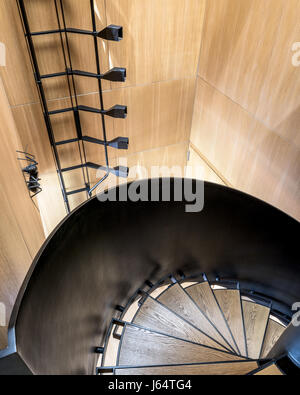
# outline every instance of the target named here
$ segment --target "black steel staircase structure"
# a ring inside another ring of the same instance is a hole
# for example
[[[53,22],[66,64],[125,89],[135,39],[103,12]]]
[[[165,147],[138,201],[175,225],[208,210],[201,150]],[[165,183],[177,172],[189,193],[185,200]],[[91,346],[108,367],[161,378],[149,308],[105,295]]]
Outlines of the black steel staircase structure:
[[[41,103],[45,122],[56,166],[62,193],[67,213],[70,213],[69,195],[86,192],[88,199],[99,185],[111,174],[120,177],[128,178],[129,169],[123,166],[111,168],[109,162],[108,147],[123,150],[128,149],[129,140],[125,137],[119,137],[110,141],[107,139],[106,116],[124,119],[127,115],[127,107],[123,105],[116,105],[109,109],[105,109],[103,97],[102,80],[106,80],[114,82],[124,82],[126,78],[126,68],[115,67],[103,74],[101,72],[98,45],[98,39],[114,41],[120,41],[123,37],[123,27],[114,25],[110,25],[101,31],[97,31],[94,0],[90,0],[91,22],[92,30],[83,30],[66,26],[65,12],[63,0],[53,0],[56,12],[58,28],[54,30],[50,30],[35,32],[31,31],[26,9],[26,0],[17,0],[26,39]],[[49,74],[41,74],[33,38],[34,36],[59,34],[63,53],[65,70]],[[94,40],[94,45],[97,73],[81,70],[73,70],[69,41],[69,34],[88,35]],[[71,103],[71,107],[49,111],[43,81],[48,79],[66,76],[68,85],[69,96]],[[100,103],[99,108],[95,108],[79,105],[74,75],[84,78],[93,78],[98,80],[99,99]],[[62,114],[73,111],[77,137],[68,140],[56,141],[53,130],[52,117],[57,114]],[[81,125],[80,112],[95,113],[101,115],[103,136],[102,140],[85,135]],[[57,147],[77,142],[79,150],[81,163],[75,166],[63,168]],[[87,161],[86,148],[85,143],[102,145],[105,155],[105,164],[99,165]],[[82,169],[84,187],[68,192],[63,174],[77,169]],[[104,176],[96,185],[91,186],[88,169],[100,169],[106,172]]]
[[[162,188],[166,180],[140,180],[140,188],[148,191],[148,201],[105,201],[101,203],[94,196],[64,220],[48,239],[35,259],[21,288],[10,319],[8,333],[8,348],[0,352],[0,374],[39,374],[43,375],[70,374],[104,375],[112,371],[118,374],[126,373],[124,369],[154,366],[152,356],[166,356],[159,345],[170,345],[167,350],[168,356],[174,350],[172,346],[183,344],[192,352],[185,352],[185,357],[192,358],[201,350],[208,359],[158,361],[158,365],[179,365],[206,362],[212,370],[211,362],[223,362],[237,368],[242,357],[243,371],[258,360],[258,366],[250,366],[249,373],[257,374],[275,367],[267,364],[275,361],[278,368],[289,375],[300,350],[300,327],[289,324],[293,316],[292,305],[300,299],[299,256],[299,222],[273,207],[244,193],[217,184],[205,183],[205,205],[202,211],[193,214],[185,212],[186,200],[179,202],[174,191],[176,179],[168,180],[171,185],[170,201],[150,201],[157,184]],[[136,353],[127,353],[129,344],[149,349],[146,337],[157,345],[157,352],[140,353],[140,363]],[[115,363],[109,358],[108,344],[120,347],[120,363]],[[244,358],[230,350],[209,356],[207,351],[220,347],[235,348],[235,342]],[[116,196],[127,196],[133,184],[123,184],[111,192]],[[193,191],[198,189],[202,181],[192,180]],[[123,343],[110,343],[119,334]],[[171,297],[172,290],[181,295],[179,300]],[[278,338],[282,326],[285,336]],[[202,338],[202,347],[194,343]],[[143,341],[137,342],[137,336],[143,336]],[[204,309],[207,300],[211,309]],[[200,292],[208,297],[199,299]],[[210,303],[214,294],[217,302]],[[183,343],[182,335],[189,336]],[[217,356],[227,357],[227,362]],[[276,347],[270,350],[276,339]],[[154,314],[161,319],[153,320]],[[186,314],[188,305],[191,314]],[[147,329],[136,330],[141,326]],[[213,348],[212,338],[216,340]],[[132,355],[132,361],[127,360]]]

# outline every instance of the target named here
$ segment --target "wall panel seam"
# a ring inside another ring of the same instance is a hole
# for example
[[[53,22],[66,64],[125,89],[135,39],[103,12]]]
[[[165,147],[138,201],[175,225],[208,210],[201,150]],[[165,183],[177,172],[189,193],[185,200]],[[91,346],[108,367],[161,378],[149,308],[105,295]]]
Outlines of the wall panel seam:
[[[226,95],[223,91],[219,90],[217,87],[206,80],[201,76],[198,76],[198,78],[215,90],[217,92],[229,100],[234,104],[238,106],[238,107],[249,115],[252,119],[260,124],[269,131],[281,139],[294,146],[296,150],[300,150],[300,147],[293,142],[293,141],[278,133],[273,129],[272,129],[262,120],[258,118],[252,113],[250,112],[240,104],[239,103],[234,101],[231,97]]]
[[[206,19],[207,7],[207,0],[205,0],[204,3],[204,7],[202,24],[201,35],[201,40],[199,50],[198,61],[196,73],[195,83],[195,87],[193,105],[193,110],[190,129],[189,138],[191,141],[193,122],[195,113],[195,109],[197,90],[197,84],[200,67],[201,53],[202,53],[203,45],[203,41],[204,27]],[[188,156],[187,158],[187,164],[188,162]]]
[[[225,185],[229,187],[234,188],[234,187],[223,175],[212,163],[208,160],[194,144],[190,140],[190,146],[194,151],[206,164],[216,175],[216,176],[222,180]]]

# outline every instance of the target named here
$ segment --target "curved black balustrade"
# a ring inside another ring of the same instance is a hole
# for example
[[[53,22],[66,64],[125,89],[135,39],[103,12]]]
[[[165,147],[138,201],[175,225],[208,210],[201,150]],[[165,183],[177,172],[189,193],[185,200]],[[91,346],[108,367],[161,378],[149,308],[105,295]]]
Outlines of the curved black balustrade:
[[[1,355],[13,354],[10,358],[10,372],[17,366],[26,369],[26,364],[34,374],[94,374],[96,361],[95,346],[100,346],[117,305],[125,305],[129,297],[148,280],[153,282],[180,269],[187,275],[202,271],[212,275],[245,281],[256,291],[290,306],[300,299],[300,288],[298,247],[299,223],[270,205],[232,189],[205,182],[205,203],[203,211],[196,213],[185,213],[185,202],[100,202],[95,198],[88,201],[68,216],[49,238],[34,261],[18,297],[10,323],[9,349]],[[148,192],[151,197],[151,181],[145,179],[142,186],[149,186]],[[0,371],[4,371],[8,359],[0,361]],[[195,187],[198,181],[193,181]]]

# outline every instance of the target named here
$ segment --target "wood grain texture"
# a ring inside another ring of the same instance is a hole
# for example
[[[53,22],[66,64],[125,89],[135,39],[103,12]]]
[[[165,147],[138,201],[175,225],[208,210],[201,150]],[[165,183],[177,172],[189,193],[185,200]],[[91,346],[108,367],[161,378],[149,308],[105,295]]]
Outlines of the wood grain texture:
[[[120,151],[110,148],[109,155],[111,166],[117,166],[123,156],[128,161],[128,165],[131,169],[130,180],[139,177],[144,178],[142,166],[150,170],[151,165],[156,166],[172,166],[178,165],[183,170],[176,176],[184,176],[184,168],[187,156],[187,144],[191,119],[194,88],[192,79],[184,79],[178,81],[155,84],[148,86],[129,88],[106,92],[104,96],[105,104],[108,108],[116,103],[127,104],[130,110],[127,120],[119,120],[107,119],[107,136],[109,140],[119,136],[127,136],[130,140],[129,151]],[[40,207],[46,232],[48,235],[66,214],[47,133],[43,120],[42,112],[39,103],[30,105],[14,107],[13,112],[23,146],[36,155],[39,165],[43,188],[45,192],[39,198]],[[66,113],[51,116],[56,142],[77,137],[73,113]],[[97,114],[80,113],[83,134],[102,139],[102,132],[101,117]],[[77,165],[81,163],[80,154],[77,142],[58,147],[62,167]],[[88,143],[84,143],[87,160],[101,165],[105,164],[104,151],[102,146]],[[84,186],[82,169],[63,174],[67,192]],[[72,106],[70,99],[49,100],[49,111]],[[97,94],[80,96],[80,104],[93,106],[99,108],[99,98]],[[85,193],[70,198],[70,204],[72,209],[85,200]],[[92,184],[97,182],[96,171],[89,171]],[[110,182],[116,181],[114,176],[110,176]],[[148,109],[145,117],[144,108]],[[160,148],[155,151],[150,151],[155,148]],[[175,109],[176,115],[172,114]],[[53,206],[53,210],[48,209]]]
[[[209,338],[204,334],[176,315],[156,300],[148,297],[139,310],[137,314],[132,322],[147,329],[153,330],[161,333],[197,343],[215,348],[225,350],[222,347]]]
[[[38,96],[31,65],[27,50],[26,43],[18,11],[17,1],[3,0],[0,4],[1,23],[0,30],[0,40],[6,47],[6,67],[1,67],[0,72],[7,94],[9,102],[12,105],[34,102],[38,102]]]
[[[269,353],[278,340],[285,330],[284,326],[275,321],[270,318],[268,322],[267,330],[263,345],[262,351],[261,354],[261,358],[267,358],[268,353]]]
[[[242,310],[240,296],[240,292],[237,290],[232,290],[228,289],[220,290],[221,289],[213,291],[222,310],[236,342],[242,355],[247,357],[246,344],[246,340],[244,330]]]
[[[203,22],[205,4],[205,0],[112,0],[106,3],[107,24],[114,23],[124,27],[124,40],[121,46],[115,43],[109,43],[110,60],[114,66],[125,66],[128,70],[128,77],[126,85],[148,84],[154,82],[182,78],[182,76],[195,76],[197,68]]]
[[[118,43],[98,40],[102,73],[115,66],[128,68],[128,79],[126,85],[104,81],[103,88],[107,90],[121,86],[149,84],[159,81],[177,79],[184,77],[195,77],[197,68],[204,14],[205,0],[154,0],[130,1],[111,0],[105,4],[105,0],[95,0],[97,29],[101,29],[110,24],[118,24],[124,27],[124,39]],[[28,54],[16,3],[9,0],[1,1],[3,22],[0,32],[1,41],[8,47],[8,61],[11,66],[4,73],[11,105],[17,105],[38,101],[38,99]],[[65,70],[59,34],[34,37],[42,73],[51,73]],[[26,7],[31,30],[38,31],[58,28],[54,0],[44,0],[38,3],[34,0],[27,0]],[[95,73],[95,59],[92,37],[72,34],[68,34],[73,69],[82,69]],[[91,30],[91,21],[89,0],[63,0],[67,26]],[[48,99],[67,97],[67,79],[63,76],[44,82]],[[97,92],[97,81],[93,79],[76,77],[77,92],[81,94]],[[62,23],[60,8],[59,15]]]
[[[235,344],[231,333],[229,327],[213,293],[208,282],[204,282],[199,284],[192,286],[186,289],[186,291],[199,307],[201,311],[210,321],[218,330],[219,332],[235,352],[239,354],[239,351]]]
[[[43,230],[39,214],[30,197],[26,186],[21,167],[25,162],[21,164],[17,159],[18,155],[15,150],[22,150],[22,145],[18,138],[16,127],[13,118],[2,80],[0,77],[0,133],[1,139],[0,152],[5,168],[1,171],[0,178],[1,187],[0,192],[0,215],[1,219],[0,226],[0,299],[1,303],[5,304],[6,312],[6,321],[8,325],[10,314],[18,292],[33,259],[44,241],[44,237]],[[4,348],[7,344],[7,338],[6,327],[2,327],[0,333],[0,349]]]
[[[37,199],[45,233],[48,236],[51,232],[66,215],[66,211],[64,205],[61,191],[54,161],[48,136],[43,120],[41,108],[39,104],[32,104],[30,105],[14,107],[12,111],[20,138],[23,147],[35,156],[39,164],[39,170],[43,192],[37,196]]]
[[[112,167],[120,165],[124,166],[128,166],[130,170],[128,179],[119,178],[119,179],[111,175],[97,190],[98,194],[110,188],[120,185],[125,182],[129,182],[135,180],[141,180],[147,178],[167,177],[171,176],[180,177],[184,174],[188,147],[188,142],[163,147],[126,156],[114,159],[109,162]],[[90,171],[91,180],[95,182],[105,174],[103,171]],[[155,170],[153,173],[153,165]],[[159,171],[156,170],[158,166]]]
[[[243,300],[242,303],[243,312],[245,329],[248,353],[248,357],[252,359],[259,359],[260,357],[263,342],[269,317],[270,309],[264,306],[251,302]]]
[[[207,319],[202,313],[196,304],[189,296],[180,286],[179,284],[174,284],[167,290],[157,298],[160,302],[179,315],[185,319],[190,322],[204,333],[209,336],[223,346],[228,349],[230,348],[226,342],[211,323]]]
[[[96,22],[99,30],[111,23],[124,22],[124,40],[118,43],[98,40],[102,72],[114,66],[130,67],[128,83],[132,87],[124,89],[125,85],[103,81],[105,108],[117,103],[126,104],[129,110],[129,115],[126,121],[107,119],[108,140],[120,136],[128,136],[130,140],[129,152],[109,150],[109,157],[114,165],[125,155],[133,155],[128,160],[133,168],[131,180],[141,176],[144,162],[150,169],[151,155],[155,165],[172,166],[174,162],[183,167],[186,163],[186,143],[189,138],[194,96],[194,86],[204,11],[204,1],[157,1],[154,8],[152,1],[144,0],[135,3],[112,1],[105,5],[105,0],[95,0]],[[37,92],[16,2],[5,0],[1,4],[1,13],[4,17],[0,30],[0,37],[6,46],[7,58],[7,67],[1,70],[9,96],[22,144],[38,157],[44,193],[37,198],[47,236],[66,214],[49,142],[38,100]],[[64,71],[63,54],[59,35],[33,37],[42,74]],[[34,0],[27,0],[25,4],[32,32],[56,28],[58,26],[54,0],[46,0],[38,3]],[[92,37],[68,34],[73,68],[96,72]],[[67,26],[91,30],[90,4],[88,0],[63,0]],[[60,77],[43,81],[50,111],[69,106],[67,78]],[[97,80],[76,77],[75,81],[80,104],[99,107]],[[76,136],[73,114],[52,116],[55,138],[59,141]],[[81,114],[83,134],[102,139],[101,117],[93,114]],[[78,143],[58,147],[63,167],[81,163]],[[82,171],[78,170],[65,174],[66,190],[70,191],[83,187]],[[104,165],[103,147],[86,143],[87,160]],[[71,210],[85,200],[85,193],[70,197]],[[174,41],[174,33],[179,34],[178,23],[184,13],[184,27],[180,33],[180,40]],[[90,172],[91,183],[98,181],[95,172]],[[149,57],[149,43],[152,39],[153,58]],[[184,144],[180,150],[168,147],[180,143]],[[137,29],[139,37],[133,37],[131,29]],[[163,22],[154,26],[154,20]],[[145,70],[141,67],[143,63],[147,63]],[[162,34],[165,40],[157,40]],[[148,48],[143,56],[142,48]],[[148,151],[160,148],[156,153]],[[66,50],[66,40],[62,40]],[[153,59],[153,64],[149,64],[149,59]],[[148,17],[140,18],[140,14]],[[60,8],[58,13],[61,21]]]
[[[113,334],[114,334],[115,326],[113,326],[112,329],[110,337],[109,337],[106,349],[105,354],[103,361],[102,366],[116,366],[119,347],[120,345],[120,339],[116,338]],[[101,364],[100,361],[100,357],[99,359],[98,366],[102,365]],[[122,330],[120,334],[121,336],[122,332]],[[101,361],[102,363],[102,358]]]
[[[3,23],[0,29],[0,41],[6,45],[7,51],[7,68],[1,71],[3,76],[11,105],[20,105],[38,101],[38,97],[29,56],[16,1],[3,0],[0,7]],[[36,36],[33,41],[35,45],[41,73],[44,74],[65,71],[64,58],[59,34],[44,36]],[[44,0],[40,3],[33,0],[26,0],[25,4],[31,31],[37,31],[57,29],[58,25],[54,0]],[[82,69],[93,72],[96,70],[93,42],[92,36],[73,35],[69,34],[69,44],[74,69]],[[63,0],[67,26],[92,30],[89,0]],[[68,96],[67,77],[58,77],[44,82],[47,99],[62,98]],[[88,78],[76,78],[77,94],[97,92],[97,80]],[[99,30],[106,26],[104,0],[95,0],[97,12],[96,22]],[[109,66],[109,56],[106,42],[99,44],[101,68],[103,72],[107,71]],[[110,82],[104,82],[103,87],[110,90]],[[59,12],[60,20],[62,25],[61,12]]]
[[[268,368],[263,369],[253,375],[279,375],[277,376],[283,375],[283,374],[280,369],[275,365],[277,364],[273,364],[267,367]]]
[[[121,136],[125,136],[129,138],[130,144],[127,152],[117,150],[110,148],[109,153],[110,158],[114,158],[156,148],[175,144],[189,140],[190,128],[192,119],[194,95],[195,90],[194,79],[188,78],[174,81],[170,81],[134,87],[129,87],[125,89],[116,89],[104,93],[104,98],[105,108],[109,108],[116,104],[123,104],[128,106],[128,117],[125,119],[118,119],[106,118],[107,130],[107,136],[109,140]],[[81,113],[81,118],[83,133],[90,136],[102,139],[101,118],[96,114]],[[98,161],[103,161],[103,147],[87,144],[87,153],[89,160]],[[79,104],[88,106],[99,107],[99,96],[95,94],[82,96],[79,99]]]
[[[300,85],[300,76],[299,69],[293,62],[293,56],[297,54],[293,49],[293,44],[299,42],[300,32],[300,27],[298,22],[300,17],[300,4],[298,0],[290,0],[284,2],[282,9],[280,23],[277,29],[277,35],[276,39],[273,43],[273,50],[272,55],[269,60],[268,72],[264,75],[264,82],[261,90],[256,113],[256,117],[265,123],[267,127],[286,139],[299,148],[300,144],[299,124],[300,120],[300,101],[299,97]]]
[[[229,363],[195,365],[168,366],[154,367],[134,368],[122,369],[115,369],[115,375],[245,375],[257,368],[257,362],[231,362]]]
[[[299,99],[300,75],[298,69],[293,62],[293,44],[299,42],[300,27],[297,21],[300,15],[300,1],[269,0],[262,2],[258,0],[220,0],[207,1],[199,69],[199,78],[191,140],[203,155],[234,187],[268,202],[294,217],[300,220],[299,149],[300,140],[298,131],[299,119]]]
[[[296,218],[300,219],[300,208],[299,201],[300,191],[298,175],[300,171],[299,149],[287,140],[274,133],[257,120],[240,106],[202,80],[198,78],[191,138],[191,141],[199,150],[218,170],[230,183],[233,187],[255,196],[275,206]]]
[[[136,366],[155,365],[178,364],[186,363],[189,364],[191,363],[225,361],[236,361],[243,360],[241,357],[231,354],[202,346],[144,330],[127,324],[123,337],[120,349],[119,362],[119,366],[130,365]]]
[[[203,179],[203,180],[215,183],[222,185],[228,185],[224,181],[220,176],[220,174],[208,161],[204,161],[195,150],[190,143],[189,152],[189,159],[187,163],[187,167],[186,176],[188,178]]]
[[[264,1],[256,0],[209,0],[207,4],[199,71],[199,75],[213,86],[244,108],[254,114],[258,108],[260,96],[263,84],[271,66],[271,58],[273,51],[277,51],[276,40],[279,34],[278,29],[281,21],[283,9],[289,7],[284,0],[268,0]]]

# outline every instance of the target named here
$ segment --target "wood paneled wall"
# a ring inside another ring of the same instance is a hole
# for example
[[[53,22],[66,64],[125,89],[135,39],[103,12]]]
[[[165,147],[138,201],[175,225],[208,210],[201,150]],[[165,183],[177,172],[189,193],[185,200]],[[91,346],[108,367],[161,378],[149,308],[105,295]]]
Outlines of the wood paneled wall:
[[[292,50],[293,44],[300,41],[300,2],[296,0],[209,0],[207,2],[199,67],[196,96],[191,137],[192,145],[206,162],[221,176],[225,183],[268,202],[296,218],[300,220],[300,184],[299,180],[300,168],[299,141],[300,111],[300,68],[293,65],[292,58],[294,54]]]
[[[0,149],[0,155],[2,163],[0,175],[0,263],[0,303],[4,304],[6,308],[6,322],[8,323],[9,317],[19,289],[24,279],[30,265],[39,248],[44,240],[44,235],[40,217],[38,210],[30,198],[23,176],[21,164],[18,162],[16,150],[20,150],[21,146],[14,121],[1,78],[0,79],[0,136],[1,140]],[[7,327],[0,327],[0,349],[4,348],[7,343]]]
[[[117,103],[128,105],[128,118],[124,120],[107,119],[108,139],[124,135],[130,138],[130,147],[128,152],[109,149],[109,157],[112,167],[126,160],[132,169],[128,179],[143,178],[143,167],[150,171],[151,165],[179,166],[183,171],[189,157],[187,176],[198,177],[197,166],[203,166],[205,179],[237,188],[263,199],[299,219],[299,143],[300,69],[292,65],[292,44],[300,40],[300,4],[297,0],[95,0],[98,30],[111,23],[123,25],[125,38],[119,43],[98,41],[103,73],[114,66],[126,67],[128,77],[125,84],[104,82],[105,108]],[[0,41],[6,45],[6,67],[0,68],[0,72],[7,95],[6,110],[13,116],[19,146],[35,155],[39,163],[43,192],[37,199],[45,234],[48,235],[66,214],[36,87],[16,2],[12,0],[0,0]],[[20,232],[12,234],[9,240],[4,233],[0,238],[4,245],[22,245],[27,248],[26,262],[21,267],[22,274],[41,240],[37,214],[19,219],[20,207],[10,202],[6,191],[2,197],[4,210],[3,223],[19,227]],[[54,35],[34,38],[43,74],[65,70],[59,37]],[[55,0],[25,0],[32,31],[57,28]],[[95,72],[95,59],[91,37],[69,36],[73,68]],[[89,0],[63,0],[67,26],[91,30]],[[46,82],[46,91],[50,109],[62,108],[70,104],[67,80],[63,76]],[[76,77],[75,81],[80,104],[99,106],[96,80]],[[75,124],[70,114],[53,116],[54,133],[57,140],[75,137]],[[97,115],[83,113],[81,117],[84,134],[101,138],[101,122]],[[59,148],[63,166],[80,164],[78,144]],[[68,191],[83,186],[82,171],[74,171],[65,177]],[[85,143],[88,161],[103,163],[103,149]],[[71,208],[75,207],[86,199],[86,194],[71,197]],[[7,262],[20,262],[19,250],[7,258]],[[27,234],[26,229],[32,218],[37,222]],[[98,181],[95,172],[89,171],[91,182]],[[10,155],[14,155],[15,146],[10,144]],[[108,184],[113,184],[111,177]]]
[[[106,108],[118,103],[128,105],[128,118],[124,120],[107,119],[107,133],[109,140],[122,135],[130,138],[129,152],[109,149],[109,158],[112,165],[118,162],[118,158],[126,156],[131,165],[136,160],[150,167],[150,154],[154,164],[185,166],[191,127],[197,70],[205,5],[205,0],[95,0],[98,30],[112,23],[122,25],[124,29],[124,38],[120,43],[99,41],[102,72],[116,66],[128,68],[126,84],[104,82],[104,103]],[[38,158],[44,192],[38,196],[39,205],[46,234],[50,232],[66,214],[44,124],[17,8],[15,1],[1,0],[0,9],[4,22],[0,30],[0,39],[8,48],[7,66],[2,73],[22,143]],[[58,35],[34,37],[42,73],[51,73],[64,70],[62,51]],[[57,28],[55,0],[25,0],[32,32]],[[69,35],[73,68],[96,72],[92,37]],[[89,0],[63,0],[67,26],[86,29],[91,29]],[[69,104],[66,78],[60,77],[46,82],[46,92],[50,109],[62,108]],[[80,104],[100,107],[96,80],[76,77],[76,86]],[[53,116],[54,132],[57,140],[76,137],[75,125],[71,114]],[[81,113],[84,134],[102,138],[101,120],[98,115]],[[63,166],[75,165],[81,162],[77,143],[59,148]],[[102,164],[104,160],[103,148],[86,143],[87,160]],[[74,171],[66,176],[66,185],[68,190],[84,186],[82,172]],[[86,194],[72,196],[71,209],[86,199]],[[178,155],[169,155],[171,147],[176,147]],[[91,182],[96,182],[95,172],[90,171]],[[166,163],[166,154],[170,162]]]

